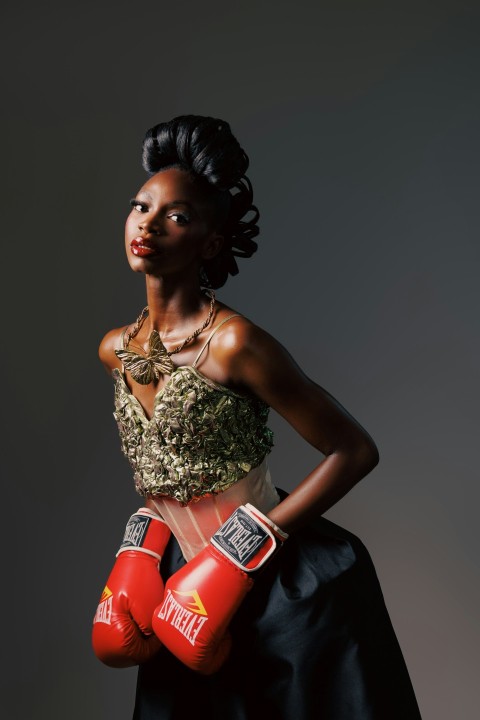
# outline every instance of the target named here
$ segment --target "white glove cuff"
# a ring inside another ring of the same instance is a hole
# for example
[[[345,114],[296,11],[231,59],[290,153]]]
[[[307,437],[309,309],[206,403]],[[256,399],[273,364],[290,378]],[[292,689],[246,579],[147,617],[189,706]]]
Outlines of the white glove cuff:
[[[268,525],[272,530],[279,540],[284,541],[288,539],[289,535],[278,527],[273,521],[261,512],[254,506],[249,503],[246,503],[245,507],[255,516],[259,518],[260,521]]]

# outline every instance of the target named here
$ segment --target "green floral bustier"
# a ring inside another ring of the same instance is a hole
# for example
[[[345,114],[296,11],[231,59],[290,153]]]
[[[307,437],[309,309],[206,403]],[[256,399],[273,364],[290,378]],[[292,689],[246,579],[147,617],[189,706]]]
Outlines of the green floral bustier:
[[[136,490],[142,495],[168,495],[184,505],[205,495],[222,492],[260,464],[273,445],[273,433],[266,425],[270,408],[263,401],[242,396],[204,376],[193,366],[182,366],[175,369],[167,383],[156,395],[152,419],[148,419],[139,401],[131,394],[119,369],[112,369],[115,387],[115,419],[118,425],[122,450],[133,468]]]

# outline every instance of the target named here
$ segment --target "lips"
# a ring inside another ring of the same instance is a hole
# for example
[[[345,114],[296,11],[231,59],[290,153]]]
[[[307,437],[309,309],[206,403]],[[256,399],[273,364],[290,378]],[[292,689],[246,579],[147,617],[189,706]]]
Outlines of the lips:
[[[145,238],[140,237],[136,237],[131,241],[130,245],[132,253],[137,256],[143,257],[153,255],[157,253],[158,249],[153,242]]]

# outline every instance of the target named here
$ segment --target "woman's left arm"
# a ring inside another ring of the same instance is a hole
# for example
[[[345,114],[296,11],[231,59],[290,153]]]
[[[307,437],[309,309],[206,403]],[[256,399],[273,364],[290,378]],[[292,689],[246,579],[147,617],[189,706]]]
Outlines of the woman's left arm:
[[[373,440],[364,428],[351,416],[331,394],[307,377],[282,345],[265,331],[250,323],[238,324],[226,345],[222,343],[228,362],[232,381],[263,400],[281,415],[308,442],[326,456],[297,487],[277,506],[267,515],[283,530],[290,533],[303,525],[312,517],[321,515],[331,507],[376,466],[379,460],[379,453]]]

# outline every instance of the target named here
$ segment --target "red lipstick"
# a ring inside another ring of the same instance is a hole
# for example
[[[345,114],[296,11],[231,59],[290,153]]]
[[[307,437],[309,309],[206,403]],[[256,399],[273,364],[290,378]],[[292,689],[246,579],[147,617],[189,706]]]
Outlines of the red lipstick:
[[[137,256],[144,257],[153,255],[158,252],[158,248],[150,241],[144,238],[140,237],[136,237],[131,241],[130,245],[132,253]]]

